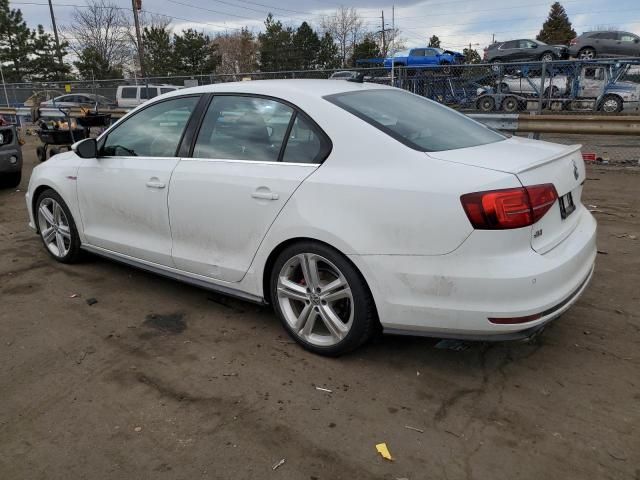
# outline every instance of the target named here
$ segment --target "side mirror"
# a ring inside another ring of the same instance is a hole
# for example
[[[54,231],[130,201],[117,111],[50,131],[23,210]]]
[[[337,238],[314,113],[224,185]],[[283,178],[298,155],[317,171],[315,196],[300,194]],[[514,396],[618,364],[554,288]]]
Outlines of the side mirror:
[[[533,44],[531,48],[536,49],[538,48],[538,45],[537,44]]]
[[[73,144],[70,148],[81,158],[97,158],[97,143],[95,138],[87,138],[89,139],[84,139]]]

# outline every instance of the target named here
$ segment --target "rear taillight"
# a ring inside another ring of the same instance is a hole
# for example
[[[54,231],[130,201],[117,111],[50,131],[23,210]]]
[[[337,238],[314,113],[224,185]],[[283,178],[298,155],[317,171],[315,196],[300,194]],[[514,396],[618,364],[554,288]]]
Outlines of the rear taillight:
[[[573,46],[577,44],[577,38],[573,38],[575,39],[571,39],[570,42],[570,46]]]
[[[461,203],[470,221],[474,228],[487,230],[496,229],[511,229],[529,226],[538,221],[551,207],[558,197],[554,184],[543,184],[524,187],[472,193],[461,196]]]

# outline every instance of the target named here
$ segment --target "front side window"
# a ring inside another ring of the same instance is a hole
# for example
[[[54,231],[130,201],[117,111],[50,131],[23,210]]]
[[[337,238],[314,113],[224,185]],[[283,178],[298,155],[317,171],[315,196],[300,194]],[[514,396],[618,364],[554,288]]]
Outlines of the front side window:
[[[437,55],[437,51],[433,49],[426,49],[424,55],[427,57],[434,57]]]
[[[639,38],[634,35],[630,34],[621,34],[620,39],[623,42],[633,42],[637,40]]]
[[[516,41],[507,41],[509,42],[505,42],[502,46],[501,49],[510,49],[517,48],[518,42]]]
[[[277,101],[257,97],[243,96],[222,95],[215,96],[209,107],[204,119],[196,141],[193,156],[199,158],[262,161],[278,161],[281,148],[293,113],[293,109]]]
[[[125,120],[108,133],[101,150],[101,156],[133,156],[156,157],[174,157],[178,148],[182,134],[193,111],[199,100],[199,96],[191,96],[159,102],[144,109]]]
[[[497,142],[505,139],[506,137],[465,116],[437,103],[398,89],[372,89],[363,91],[349,92],[331,95],[324,97],[328,101],[349,112],[411,148],[421,151],[443,151],[477,146]]]

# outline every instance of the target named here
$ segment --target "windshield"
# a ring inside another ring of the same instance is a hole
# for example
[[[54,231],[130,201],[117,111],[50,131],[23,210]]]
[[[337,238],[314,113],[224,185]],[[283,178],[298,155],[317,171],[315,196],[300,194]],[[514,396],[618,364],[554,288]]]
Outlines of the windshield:
[[[618,78],[617,81],[636,83],[640,84],[640,66],[631,65],[627,65],[627,68],[622,69],[621,73]]]
[[[399,89],[370,89],[372,90],[341,93],[324,97],[325,99],[358,117],[411,148],[421,151],[443,151],[478,146],[505,140],[506,137],[465,116],[435,102]]]
[[[430,47],[434,50],[439,54],[443,54],[444,52],[445,51],[439,48]]]

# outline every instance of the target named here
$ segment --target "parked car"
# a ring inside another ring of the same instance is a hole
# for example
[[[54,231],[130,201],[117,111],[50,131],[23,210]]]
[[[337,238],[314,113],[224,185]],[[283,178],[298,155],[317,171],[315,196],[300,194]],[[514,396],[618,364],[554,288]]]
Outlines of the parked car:
[[[22,176],[22,153],[17,131],[15,126],[6,124],[0,116],[0,187],[6,187],[15,188],[20,184]]]
[[[582,59],[593,59],[599,57],[640,57],[640,37],[634,33],[619,31],[595,31],[584,33],[570,42],[569,55]]]
[[[462,53],[431,47],[421,47],[398,53],[392,58],[386,58],[384,61],[384,68],[388,69],[392,69],[392,62],[394,67],[402,67],[417,68],[442,65],[447,66],[464,63],[464,56]]]
[[[340,72],[335,72],[330,75],[329,79],[335,80],[336,79],[343,80],[354,79],[358,76],[358,72],[352,71],[338,71]]]
[[[118,86],[116,94],[117,107],[134,107],[140,105],[150,99],[160,95],[178,90],[183,87],[168,85],[135,85],[131,86]]]
[[[49,100],[40,103],[40,107],[92,107],[97,104],[100,107],[115,107],[115,102],[103,96],[89,93],[74,93],[59,96]]]
[[[23,104],[26,107],[33,107],[39,105],[43,102],[48,101],[63,95],[61,91],[57,90],[42,90],[40,91],[34,91],[34,93],[27,98]]]
[[[541,84],[541,77],[534,76],[514,75],[507,75],[500,79],[500,90],[504,93],[510,92],[525,95],[536,95],[539,93]],[[565,75],[556,75],[552,77],[545,77],[543,93],[543,97],[556,97],[560,95],[564,95],[568,89],[568,77]]]
[[[489,340],[524,338],[540,331],[548,322],[564,313],[586,288],[593,271],[596,254],[596,221],[580,201],[586,173],[579,146],[568,146],[503,135],[447,107],[405,91],[377,84],[318,80],[269,80],[208,85],[159,96],[127,115],[97,138],[86,139],[34,169],[25,195],[31,226],[39,233],[47,252],[58,262],[75,263],[84,250],[180,280],[259,303],[271,303],[288,333],[304,347],[319,354],[338,355],[362,345],[380,325],[388,333]]]
[[[561,45],[548,45],[537,40],[525,39],[519,39],[499,43],[495,43],[491,45],[484,50],[484,60],[488,62],[495,63],[523,62],[528,61],[550,61],[564,59],[568,57],[568,47]]]

